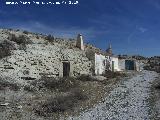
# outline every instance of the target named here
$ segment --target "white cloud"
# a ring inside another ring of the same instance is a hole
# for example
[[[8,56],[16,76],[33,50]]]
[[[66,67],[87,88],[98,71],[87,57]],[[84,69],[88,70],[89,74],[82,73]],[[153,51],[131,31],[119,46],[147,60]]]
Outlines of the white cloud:
[[[148,29],[140,26],[136,25],[135,29],[133,29],[132,33],[131,31],[127,38],[127,42],[129,45],[132,41],[132,37],[138,32],[144,33],[144,32],[148,31]]]
[[[149,29],[147,29],[143,27],[139,27],[138,29],[143,33],[147,31]]]

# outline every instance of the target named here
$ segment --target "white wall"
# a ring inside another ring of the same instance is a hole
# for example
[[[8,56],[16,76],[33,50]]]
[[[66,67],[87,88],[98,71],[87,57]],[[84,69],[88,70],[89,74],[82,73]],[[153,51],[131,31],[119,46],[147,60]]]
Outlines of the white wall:
[[[97,54],[95,52],[95,73],[96,75],[100,75],[104,73],[106,69],[107,61],[110,65],[109,71],[110,70],[112,70],[112,61],[114,61],[114,71],[120,71],[119,66],[119,62],[117,61],[119,61],[117,57],[103,56],[105,55]]]
[[[110,62],[111,66],[111,71],[112,69],[112,60],[114,63],[114,71],[120,71],[119,66],[119,61],[117,57],[111,57],[111,64]]]
[[[101,73],[105,72],[105,67],[104,62],[106,58],[104,58],[106,57],[100,54],[96,54],[95,52],[95,74],[98,75],[103,74]]]

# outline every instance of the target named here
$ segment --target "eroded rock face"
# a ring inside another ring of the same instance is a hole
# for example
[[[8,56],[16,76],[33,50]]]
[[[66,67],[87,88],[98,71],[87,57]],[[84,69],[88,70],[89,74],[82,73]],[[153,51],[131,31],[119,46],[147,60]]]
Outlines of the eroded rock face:
[[[86,56],[85,52],[75,47],[74,44],[76,42],[70,41],[61,40],[55,39],[52,43],[48,43],[42,36],[37,37],[36,35],[29,34],[25,35],[30,38],[30,40],[34,43],[30,44],[27,44],[25,50],[15,49],[17,50],[12,50],[12,55],[4,58],[0,60],[0,75],[4,77],[9,77],[14,78],[19,81],[20,81],[25,78],[29,79],[29,78],[33,79],[37,79],[44,75],[55,77],[58,76],[63,76],[63,62],[67,62],[71,65],[69,71],[71,76],[76,76],[80,74],[89,74],[90,72],[91,67],[91,63],[87,57]],[[3,41],[5,37],[6,40],[8,35],[11,33],[17,35],[22,35],[25,33],[17,31],[1,30],[0,33],[0,40]]]

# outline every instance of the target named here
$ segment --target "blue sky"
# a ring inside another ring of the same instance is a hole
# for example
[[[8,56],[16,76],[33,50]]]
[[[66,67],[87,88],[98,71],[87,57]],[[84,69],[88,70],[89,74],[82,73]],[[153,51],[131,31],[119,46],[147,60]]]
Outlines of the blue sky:
[[[47,34],[52,34],[59,37],[70,38],[75,38],[78,33],[82,33],[84,37],[85,42],[88,43],[88,42],[104,50],[107,48],[109,43],[111,43],[115,54],[138,54],[148,56],[160,55],[160,0],[79,0],[79,5],[51,5],[53,6],[31,5],[22,6],[16,5],[4,5],[5,1],[13,1],[11,0],[2,0],[0,4],[0,28],[12,28],[21,29]],[[61,1],[59,0],[40,0],[43,1]],[[24,0],[27,1],[32,1],[30,0]],[[40,1],[36,0],[34,1]]]

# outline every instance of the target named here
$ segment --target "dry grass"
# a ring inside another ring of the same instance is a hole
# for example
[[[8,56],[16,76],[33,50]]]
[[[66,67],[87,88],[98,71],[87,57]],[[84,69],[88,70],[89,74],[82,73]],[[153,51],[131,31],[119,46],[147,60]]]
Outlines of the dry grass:
[[[151,87],[150,96],[148,100],[150,109],[149,113],[150,111],[150,119],[153,120],[154,119],[155,120],[159,120],[160,108],[159,110],[160,106],[160,103],[159,105],[160,101],[160,76],[156,78],[153,83]]]
[[[126,74],[124,73],[116,72],[108,71],[103,75],[107,78],[110,79],[118,77],[126,77]]]
[[[83,75],[78,76],[77,79],[81,81],[96,81],[98,80],[94,78],[89,75],[81,74]]]
[[[25,85],[23,89],[26,91],[31,92],[35,92],[36,91],[35,87],[28,85],[26,85],[26,87]]]
[[[68,95],[65,96],[61,95],[54,97],[56,98],[51,98],[48,100],[47,100],[39,106],[34,109],[35,113],[41,116],[51,116],[52,114],[53,113],[70,111],[74,109],[77,105],[79,101],[83,101],[87,99],[87,96],[85,95],[84,94],[80,89],[71,89],[73,90],[69,92]]]
[[[59,79],[51,77],[50,78],[45,76],[42,76],[41,79],[33,81],[31,84],[32,86],[38,88],[39,90],[44,89],[52,91],[59,91],[63,92],[71,90],[71,89],[79,87],[79,83],[77,79],[76,81],[76,79],[72,77],[62,78],[57,78]],[[27,87],[26,90],[28,89]]]
[[[86,75],[82,75],[77,78],[71,78],[73,77],[65,78],[49,78],[45,76],[42,76],[40,80],[35,80],[30,84],[32,85],[26,86],[25,85],[24,90],[29,92],[35,96],[33,99],[33,97],[28,101],[31,105],[29,108],[37,115],[43,117],[47,117],[55,119],[57,119],[60,115],[66,117],[69,115],[78,115],[79,113],[92,107],[96,104],[103,101],[106,93],[110,93],[109,92],[113,87],[115,85],[120,81],[115,80],[117,79],[107,80],[110,82],[104,82],[107,84],[103,84],[103,82],[94,79],[90,76]]]
[[[61,112],[72,111],[79,103],[88,99],[87,94],[84,93],[80,81],[76,80],[76,79],[71,77],[65,78],[57,78],[59,79],[53,78],[49,78],[45,76],[42,76],[40,80],[36,80],[32,82],[30,86],[24,86],[24,90],[38,95],[38,93],[36,93],[36,89],[39,92],[44,91],[46,92],[42,94],[53,93],[48,97],[44,98],[40,97],[38,99],[39,102],[34,103],[37,104],[34,108],[34,112],[38,115],[48,117],[46,116],[50,116],[54,113]],[[56,93],[57,94],[55,98],[54,93]]]
[[[82,80],[80,80],[76,78],[68,77],[70,78],[61,78],[57,79],[53,78],[49,78],[43,75],[39,81],[35,81],[31,83],[31,86],[25,86],[24,89],[25,90],[39,96],[37,98],[33,104],[37,106],[33,106],[34,110],[34,111],[37,115],[46,117],[53,116],[51,117],[55,116],[55,114],[59,113],[64,115],[65,113],[70,114],[75,114],[79,113],[82,109],[87,109],[95,104],[102,99],[102,97],[104,93],[103,88],[104,88],[103,84],[97,82],[93,80],[89,77],[89,82],[87,78],[88,78],[88,76],[78,77],[81,78],[86,78]],[[43,93],[39,93],[42,90],[44,95],[49,94],[48,97],[44,97],[40,96],[38,94],[42,95],[41,94]],[[37,94],[35,91],[37,88],[38,92]],[[44,94],[44,90],[45,88],[45,92]],[[30,87],[33,86],[35,87]],[[55,95],[56,93],[56,97]]]
[[[160,90],[160,78],[157,78],[156,80],[156,84],[154,84],[154,88],[158,90]]]
[[[7,81],[1,79],[3,78],[0,78],[0,79],[0,90],[5,90],[7,88],[11,89],[9,90],[17,91],[21,88],[20,87],[19,85],[15,83],[11,83]]]
[[[149,61],[146,66],[144,66],[145,71],[146,70],[155,71],[158,73],[160,73],[160,63],[159,62],[160,60],[155,60],[155,62],[151,62]]]

